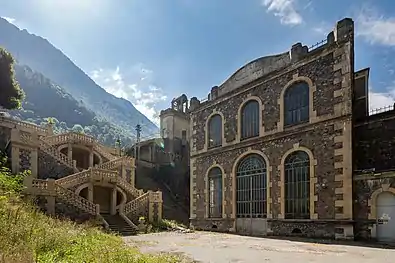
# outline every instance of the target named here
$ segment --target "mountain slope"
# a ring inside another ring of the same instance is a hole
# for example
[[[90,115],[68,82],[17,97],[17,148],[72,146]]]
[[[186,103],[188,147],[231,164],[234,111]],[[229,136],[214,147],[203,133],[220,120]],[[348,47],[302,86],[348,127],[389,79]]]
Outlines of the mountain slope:
[[[53,118],[55,126],[55,132],[63,132],[72,130],[78,132],[83,132],[94,136],[101,142],[110,146],[114,146],[114,141],[119,137],[124,145],[132,142],[122,129],[118,128],[104,120],[100,120],[93,111],[89,110],[80,102],[75,99],[61,87],[50,80],[40,73],[34,71],[29,67],[25,65],[16,64],[14,68],[16,78],[19,83],[20,87],[24,90],[26,97],[22,104],[23,109],[10,111],[10,114],[17,118],[41,125],[45,125],[49,117]]]
[[[135,133],[134,129],[136,124],[142,124],[144,134],[150,134],[158,132],[158,128],[145,116],[141,113],[128,101],[124,99],[116,97],[108,93],[98,85],[66,56],[46,40],[38,36],[29,33],[25,30],[21,30],[0,17],[0,45],[5,47],[8,51],[12,53],[16,60],[21,64],[27,65],[33,69],[41,73],[62,87],[78,101],[82,101],[87,108],[95,112],[98,118],[104,118],[114,125],[125,130],[129,136]]]

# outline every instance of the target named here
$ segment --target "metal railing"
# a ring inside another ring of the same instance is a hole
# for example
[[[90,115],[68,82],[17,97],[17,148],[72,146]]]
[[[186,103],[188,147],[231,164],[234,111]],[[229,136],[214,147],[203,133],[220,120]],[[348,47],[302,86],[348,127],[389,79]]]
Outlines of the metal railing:
[[[384,112],[393,111],[395,108],[395,104],[391,104],[393,105],[390,105],[378,108],[370,109],[369,112],[369,116],[379,114]]]
[[[309,52],[322,46],[326,44],[327,44],[327,39],[324,39],[314,44],[309,47],[308,46],[308,50]]]

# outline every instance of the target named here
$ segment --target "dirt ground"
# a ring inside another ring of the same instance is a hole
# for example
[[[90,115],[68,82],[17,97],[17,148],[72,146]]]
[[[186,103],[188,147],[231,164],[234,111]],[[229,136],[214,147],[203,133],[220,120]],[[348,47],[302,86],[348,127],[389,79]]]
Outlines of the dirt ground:
[[[192,260],[188,262],[216,263],[230,263],[281,262],[303,263],[312,262],[328,263],[339,262],[354,263],[377,262],[384,263],[395,262],[395,249],[376,248],[353,245],[323,244],[266,238],[260,238],[241,236],[228,234],[205,232],[184,233],[170,232],[157,233],[127,237],[124,238],[126,243],[138,246],[142,252],[153,253],[161,252],[182,254]]]

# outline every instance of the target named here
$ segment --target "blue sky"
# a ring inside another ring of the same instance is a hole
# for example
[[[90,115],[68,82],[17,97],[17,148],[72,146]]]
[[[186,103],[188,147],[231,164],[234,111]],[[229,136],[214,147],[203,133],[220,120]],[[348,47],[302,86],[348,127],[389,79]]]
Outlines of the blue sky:
[[[151,119],[157,120],[157,114],[160,110],[169,107],[171,99],[184,93],[191,97],[204,98],[212,86],[219,85],[244,64],[259,57],[286,51],[297,41],[309,46],[325,38],[337,21],[345,17],[352,17],[356,24],[356,69],[371,67],[370,102],[373,108],[393,104],[395,96],[395,2],[388,0],[372,1],[354,0],[164,0],[1,0],[0,15],[11,21],[19,27],[46,38],[69,57],[107,91],[130,100],[137,108]]]

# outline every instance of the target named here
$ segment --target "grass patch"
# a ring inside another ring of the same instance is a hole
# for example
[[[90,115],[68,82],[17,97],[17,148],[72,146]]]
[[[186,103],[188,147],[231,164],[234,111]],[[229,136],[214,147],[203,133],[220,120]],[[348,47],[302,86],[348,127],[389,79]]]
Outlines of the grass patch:
[[[54,263],[71,262],[69,263],[80,262],[121,262],[162,263],[180,262],[179,257],[172,255],[149,255],[143,254],[136,248],[127,246],[120,237],[111,234],[107,234],[90,224],[77,224],[71,221],[49,217],[39,211],[35,206],[21,200],[20,193],[22,186],[23,175],[14,176],[0,163],[0,206],[0,263],[7,263],[12,262],[18,263],[43,262]]]

